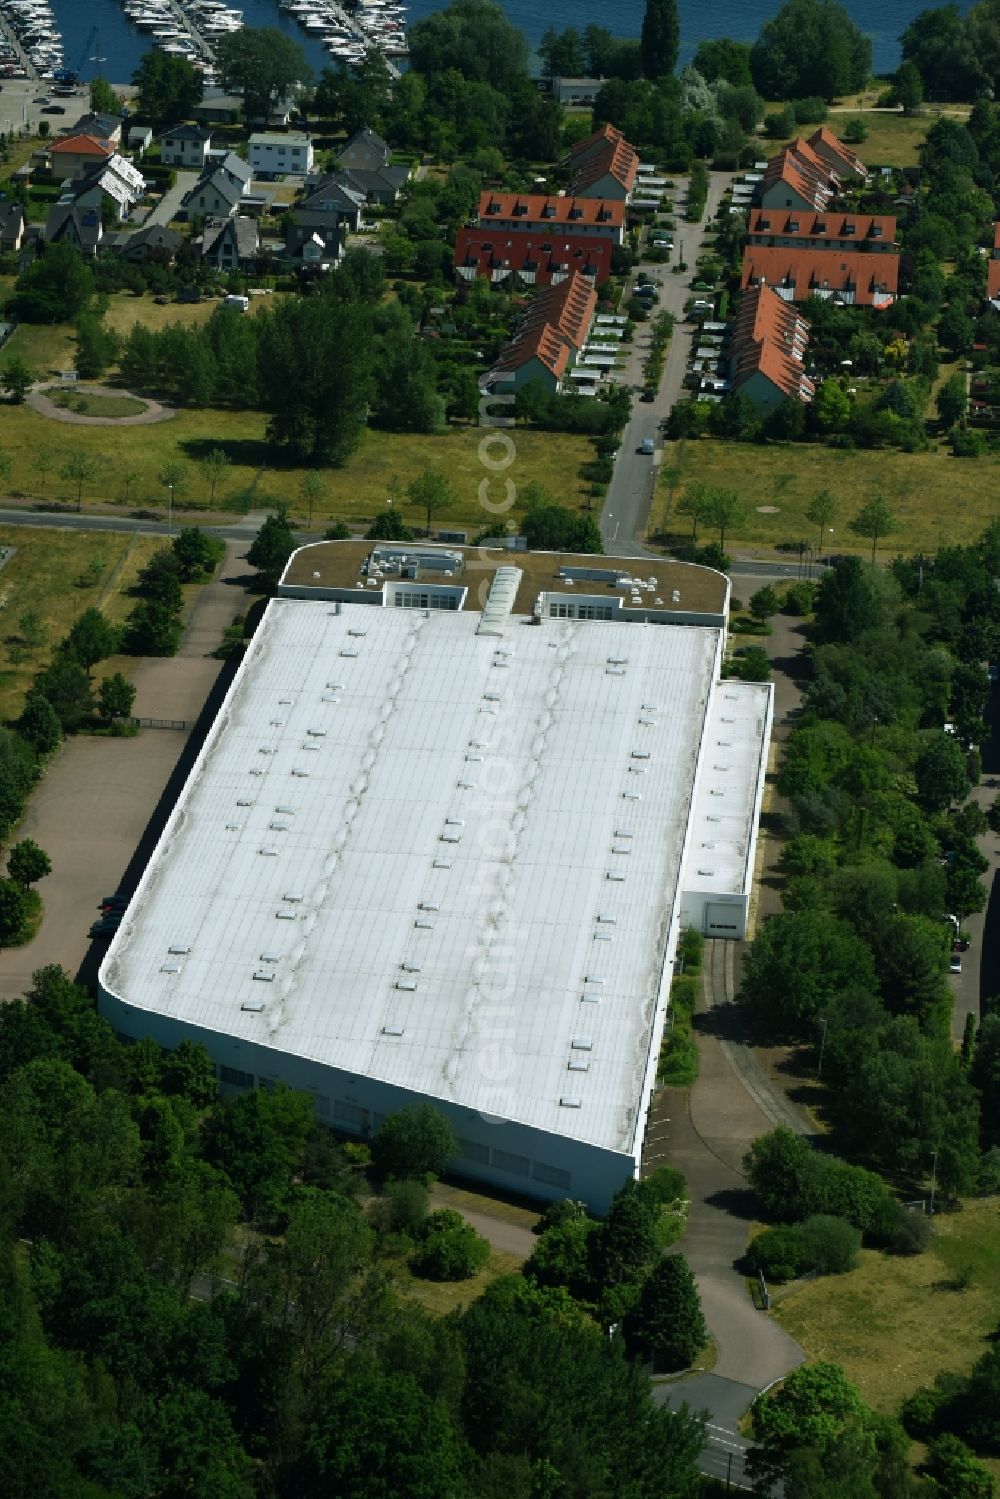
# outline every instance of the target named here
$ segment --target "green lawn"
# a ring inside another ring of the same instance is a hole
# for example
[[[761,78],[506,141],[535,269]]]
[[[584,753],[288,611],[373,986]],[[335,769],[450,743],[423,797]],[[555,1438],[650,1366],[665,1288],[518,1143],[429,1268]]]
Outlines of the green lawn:
[[[892,451],[840,451],[812,444],[777,444],[762,446],[712,440],[690,441],[668,449],[667,465],[680,464],[683,478],[674,495],[674,510],[687,481],[736,489],[749,517],[726,540],[727,551],[755,550],[817,539],[816,528],[804,516],[815,493],[826,488],[838,498],[841,508],[831,540],[833,551],[865,550],[865,545],[848,530],[846,523],[872,496],[883,495],[898,518],[901,528],[879,546],[883,552],[932,550],[947,542],[970,542],[998,514],[997,487],[1000,482],[1000,455],[989,455],[977,460],[955,459],[941,446],[916,455]],[[668,514],[668,490],[661,480],[654,503],[649,532],[666,531],[686,538],[690,533],[690,522]]]
[[[0,447],[13,459],[8,489],[16,499],[75,501],[75,486],[58,475],[70,452],[85,451],[99,462],[98,479],[84,487],[84,505],[120,505],[127,510],[166,506],[165,492],[158,477],[167,462],[180,460],[189,478],[174,500],[182,508],[208,510],[210,490],[198,463],[211,448],[222,447],[232,462],[216,492],[216,507],[239,511],[282,500],[299,519],[306,514],[298,494],[305,470],[271,467],[265,436],[266,419],[261,413],[182,409],[171,420],[129,428],[73,426],[23,407],[5,407]],[[504,479],[509,477],[518,489],[534,480],[566,504],[582,505],[587,488],[579,476],[580,465],[592,457],[592,445],[585,439],[559,434],[516,432],[514,461],[502,476],[486,469],[479,454],[480,428],[454,429],[438,436],[367,431],[358,450],[341,469],[321,471],[324,490],[314,509],[314,524],[339,516],[351,523],[363,523],[386,504],[392,480],[405,487],[428,463],[448,476],[458,496],[455,507],[439,516],[439,524],[464,526],[477,531],[505,519],[484,509],[479,500],[480,481],[491,480],[487,498],[495,504],[505,498]]]
[[[158,476],[169,461],[186,464],[189,479],[175,502],[192,510],[208,510],[210,490],[198,465],[211,448],[222,447],[232,462],[216,491],[214,508],[241,511],[275,501],[285,502],[300,521],[307,514],[298,495],[305,470],[274,466],[265,441],[266,416],[258,412],[180,409],[170,421],[122,429],[70,426],[23,407],[4,407],[0,446],[13,459],[8,487],[12,496],[34,500],[76,499],[71,485],[57,476],[70,451],[86,451],[99,461],[99,478],[85,489],[84,504],[164,508],[166,497]],[[438,436],[367,431],[358,450],[341,469],[322,471],[324,492],[313,508],[316,526],[338,517],[360,526],[385,505],[393,482],[405,487],[427,464],[446,473],[458,495],[457,504],[438,518],[438,525],[465,527],[477,533],[491,524],[503,525],[508,512],[490,512],[479,500],[479,485],[488,478],[487,502],[502,501],[508,477],[518,490],[535,481],[566,505],[583,506],[588,492],[579,467],[594,456],[590,441],[568,435],[516,432],[514,461],[501,475],[485,467],[480,454],[481,428],[454,428]],[[119,293],[111,296],[105,322],[122,335],[138,322],[155,329],[176,322],[191,326],[208,320],[218,303],[156,305],[152,297]],[[20,325],[5,348],[24,359],[40,379],[73,367],[74,341],[71,326]],[[252,312],[271,302],[271,297],[251,300]],[[495,447],[487,456],[495,460],[503,456]]]
[[[778,1303],[774,1316],[803,1346],[808,1360],[832,1360],[840,1365],[870,1403],[880,1412],[894,1412],[903,1398],[942,1371],[967,1372],[984,1350],[1000,1319],[1000,1207],[996,1199],[970,1204],[959,1213],[935,1217],[935,1236],[926,1254],[910,1258],[863,1250],[859,1267],[848,1275],[822,1277],[803,1285]],[[967,1288],[958,1288],[965,1271],[972,1272]]]
[[[57,407],[79,414],[92,417],[119,418],[137,416],[148,409],[148,403],[142,399],[125,395],[107,394],[72,386],[49,391],[49,397]]]
[[[127,592],[154,551],[165,544],[161,538],[99,532],[80,532],[0,526],[0,546],[16,547],[16,553],[0,573],[0,719],[5,720],[18,716],[30,678],[49,660],[52,650],[82,611],[96,605],[114,622],[121,622],[135,603]],[[19,651],[18,620],[27,609],[40,615],[46,630],[46,643],[28,656]]]

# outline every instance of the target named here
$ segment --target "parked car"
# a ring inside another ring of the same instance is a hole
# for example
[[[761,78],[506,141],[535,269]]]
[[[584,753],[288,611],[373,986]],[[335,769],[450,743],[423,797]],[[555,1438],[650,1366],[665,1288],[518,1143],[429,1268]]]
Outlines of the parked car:
[[[647,456],[652,456],[655,451],[655,443],[653,438],[644,438],[637,451],[640,455]]]
[[[103,897],[97,908],[105,914],[109,914],[114,911],[124,912],[129,902],[129,898],[121,895],[112,895],[114,896]]]
[[[67,112],[63,105],[53,104],[43,108],[40,112],[47,115],[63,115]]]
[[[953,954],[950,959],[949,966],[949,970],[951,974],[961,974],[962,970],[962,962],[960,956]]]
[[[116,933],[121,923],[122,913],[114,913],[103,917],[93,923],[89,930],[89,937],[94,938],[109,938]]]

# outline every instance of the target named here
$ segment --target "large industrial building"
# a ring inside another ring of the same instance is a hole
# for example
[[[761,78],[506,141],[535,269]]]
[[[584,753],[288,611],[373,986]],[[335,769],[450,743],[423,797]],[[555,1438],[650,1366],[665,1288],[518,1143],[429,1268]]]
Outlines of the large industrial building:
[[[348,542],[303,547],[289,562],[101,968],[101,1007],[119,1034],[174,1046],[185,1036],[204,1042],[230,1089],[288,1085],[311,1092],[321,1119],[364,1138],[405,1103],[430,1099],[449,1117],[460,1145],[455,1172],[540,1198],[576,1197],[600,1212],[640,1162],[680,929],[691,922],[710,936],[744,935],[771,716],[771,687],[719,679],[730,589],[723,574],[681,563],[480,551],[446,545]]]

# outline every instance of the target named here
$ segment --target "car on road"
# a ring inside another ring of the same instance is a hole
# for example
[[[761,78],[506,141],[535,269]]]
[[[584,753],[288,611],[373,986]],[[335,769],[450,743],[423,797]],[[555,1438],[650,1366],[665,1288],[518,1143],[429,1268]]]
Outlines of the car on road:
[[[33,103],[41,105],[47,105],[52,102],[48,96],[42,95],[44,96],[37,96],[33,101]]]
[[[653,438],[644,438],[636,451],[641,455],[646,456],[652,456],[655,451],[655,443]]]
[[[67,112],[63,105],[53,104],[43,108],[40,112],[47,115],[63,115]]]
[[[114,895],[112,896],[104,897],[99,904],[98,909],[106,915],[116,911],[123,913],[127,907],[129,901],[128,897],[120,895]]]
[[[953,954],[950,959],[949,966],[949,972],[952,974],[960,975],[962,971],[962,962],[960,956]]]
[[[640,396],[640,401],[646,403],[650,403],[654,401],[656,396],[656,389],[644,388]]]

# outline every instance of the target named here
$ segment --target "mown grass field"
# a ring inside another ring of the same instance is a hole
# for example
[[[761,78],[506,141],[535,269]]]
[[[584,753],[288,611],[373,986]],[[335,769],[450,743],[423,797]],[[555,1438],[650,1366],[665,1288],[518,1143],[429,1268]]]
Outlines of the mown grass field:
[[[669,446],[664,465],[680,465],[683,477],[673,496],[674,512],[686,481],[735,489],[749,515],[725,540],[729,553],[818,540],[817,529],[805,516],[813,495],[826,488],[836,496],[841,507],[830,540],[834,552],[871,550],[847,528],[847,523],[873,496],[884,496],[899,521],[899,529],[879,544],[881,555],[935,549],[944,543],[972,541],[999,512],[1000,456],[987,455],[977,460],[954,459],[943,447],[912,455],[894,451],[840,451],[808,444],[769,445],[765,447],[703,439]],[[664,530],[683,537],[690,534],[690,521],[668,513],[668,490],[661,478],[650,520],[650,534]],[[775,507],[774,513],[760,511],[761,506]]]
[[[166,543],[159,537],[0,526],[0,545],[16,547],[15,554],[0,573],[0,720],[8,720],[20,714],[25,691],[35,673],[48,662],[55,647],[84,609],[97,605],[113,623],[120,623],[136,602],[127,592],[152,553]],[[20,660],[18,620],[28,609],[37,612],[46,628],[46,643]]]
[[[819,1278],[794,1291],[778,1303],[774,1315],[803,1348],[809,1361],[830,1360],[840,1365],[877,1411],[895,1413],[902,1399],[943,1371],[967,1372],[985,1349],[1000,1320],[1000,1201],[993,1198],[935,1218],[935,1235],[927,1252],[912,1259],[863,1250],[859,1267],[849,1274]],[[970,1284],[959,1288],[966,1272]]]
[[[72,451],[89,453],[98,463],[98,477],[84,487],[84,508],[95,503],[133,508],[166,508],[166,492],[159,478],[167,462],[182,462],[187,482],[174,496],[177,508],[209,510],[210,486],[199,465],[211,448],[223,448],[232,463],[216,490],[215,508],[242,512],[278,501],[286,503],[295,517],[304,519],[307,511],[299,495],[305,469],[271,467],[265,436],[266,419],[262,413],[184,409],[168,421],[133,427],[95,427],[63,423],[24,406],[4,408],[0,446],[13,460],[7,490],[14,497],[34,501],[75,501],[75,486],[58,473]],[[477,532],[506,518],[484,509],[479,500],[480,481],[491,480],[487,498],[496,504],[505,498],[504,479],[509,477],[519,490],[533,480],[566,504],[582,505],[587,491],[578,470],[594,454],[586,439],[558,434],[516,432],[516,457],[502,476],[485,468],[479,453],[481,430],[453,429],[438,436],[365,431],[360,447],[341,469],[320,470],[322,492],[314,508],[314,526],[336,517],[362,525],[386,505],[393,481],[404,487],[427,465],[444,472],[457,494],[457,504],[435,518],[438,525],[467,527]],[[403,505],[404,514],[417,525],[421,517]]]
[[[970,106],[950,105],[943,109],[935,105],[928,105],[922,113],[908,116],[892,111],[875,108],[879,92],[870,89],[863,94],[840,100],[830,109],[826,123],[833,132],[842,138],[848,120],[859,117],[863,120],[867,133],[865,142],[851,146],[866,164],[905,167],[919,165],[919,149],[930,129],[943,112],[955,119],[966,119]],[[762,154],[772,155],[778,143],[761,137]],[[783,102],[771,102],[766,105],[767,115],[783,109]],[[817,127],[810,125],[801,127],[801,133],[807,136]]]
[[[198,466],[210,448],[223,448],[232,464],[216,488],[214,510],[243,511],[280,500],[300,521],[308,514],[299,492],[306,470],[276,466],[265,442],[266,417],[260,412],[181,409],[169,421],[131,428],[93,427],[63,423],[22,406],[3,409],[0,446],[13,460],[7,488],[15,498],[43,501],[76,499],[73,487],[58,475],[70,452],[83,451],[96,458],[99,476],[84,488],[84,506],[97,503],[137,508],[166,508],[166,494],[159,477],[167,463],[180,461],[187,470],[186,483],[174,496],[179,508],[208,510],[211,488]],[[593,446],[585,439],[559,434],[515,433],[515,460],[501,476],[484,466],[480,452],[480,428],[453,428],[438,436],[367,431],[358,450],[341,469],[320,471],[322,494],[314,504],[313,521],[317,527],[337,517],[361,526],[386,504],[391,486],[406,486],[427,464],[446,474],[458,496],[455,506],[437,517],[437,524],[479,531],[495,523],[502,527],[508,512],[492,512],[479,501],[480,481],[489,478],[488,502],[502,501],[508,476],[518,490],[534,481],[564,503],[577,507],[586,501],[587,485],[579,478],[579,466],[593,457]],[[20,325],[4,350],[24,359],[39,378],[50,378],[73,366],[74,340],[70,326]],[[122,335],[138,322],[155,329],[176,321],[192,326],[209,318],[218,303],[156,305],[151,296],[112,295],[105,322]],[[272,299],[252,299],[251,311],[257,311]]]
[[[415,1277],[404,1265],[394,1266],[394,1275],[401,1294],[417,1302],[433,1315],[442,1316],[469,1306],[500,1276],[518,1272],[521,1262],[516,1256],[492,1249],[489,1258],[482,1270],[469,1279],[457,1282],[433,1282]]]

